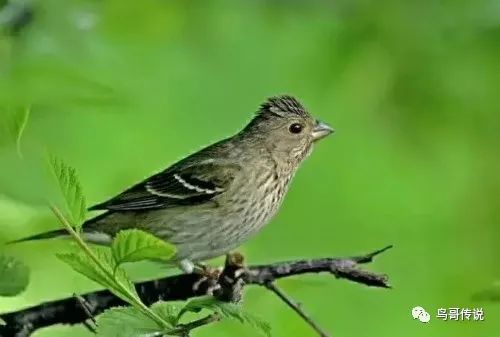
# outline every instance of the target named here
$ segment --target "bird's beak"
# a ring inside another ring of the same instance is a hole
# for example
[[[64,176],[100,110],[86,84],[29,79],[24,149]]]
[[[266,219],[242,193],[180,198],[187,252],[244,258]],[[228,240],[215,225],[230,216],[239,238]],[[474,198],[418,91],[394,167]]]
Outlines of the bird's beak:
[[[314,127],[312,131],[312,136],[314,141],[320,140],[321,139],[325,137],[334,132],[334,130],[332,127],[325,123],[320,121],[316,121],[316,125]]]

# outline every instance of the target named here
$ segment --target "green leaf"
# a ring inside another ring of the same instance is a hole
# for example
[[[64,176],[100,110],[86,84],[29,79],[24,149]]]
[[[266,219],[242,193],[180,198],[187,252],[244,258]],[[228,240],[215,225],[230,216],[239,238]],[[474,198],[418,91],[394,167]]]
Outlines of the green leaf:
[[[164,302],[160,301],[161,302],[157,302],[151,306],[151,310],[158,314],[162,319],[169,323],[170,326],[174,327],[178,325],[178,319],[181,308],[178,304]]]
[[[56,254],[58,258],[70,266],[74,270],[79,273],[85,276],[95,282],[103,286],[108,288],[112,288],[114,283],[108,276],[97,267],[95,263],[82,253],[63,253],[59,254]]]
[[[17,115],[16,122],[15,127],[16,125],[15,133],[16,131],[16,146],[19,157],[23,158],[22,157],[21,144],[21,140],[29,118],[31,107],[26,107],[22,109],[15,115]]]
[[[24,291],[29,283],[29,279],[30,273],[29,268],[25,264],[18,260],[14,258],[0,255],[0,296],[15,296]]]
[[[126,273],[123,269],[116,266],[112,257],[108,250],[100,249],[95,249],[94,252],[98,258],[101,264],[105,268],[106,272],[99,268],[95,262],[83,253],[71,253],[57,254],[58,258],[68,264],[72,269],[99,284],[107,288],[117,296],[130,303],[130,298],[129,294],[123,291],[117,283],[118,282],[124,287],[137,299],[139,298],[133,283],[128,277]]]
[[[59,158],[55,156],[50,156],[49,158],[52,170],[59,184],[60,189],[64,197],[67,211],[69,212],[72,224],[79,228],[80,228],[85,218],[87,210],[86,201],[75,169],[65,163]]]
[[[242,311],[244,310],[239,309],[238,313],[239,317],[243,320],[243,322],[251,326],[255,329],[256,329],[266,336],[269,337],[271,336],[271,327],[270,323],[262,319],[262,318],[247,311]],[[236,307],[237,307],[235,304],[227,303],[225,304],[230,305]]]
[[[187,302],[184,307],[183,307],[179,313],[179,320],[185,313],[189,312],[192,312],[197,313],[204,309],[208,309],[214,311],[220,301],[211,296],[204,296],[196,298],[195,298]]]
[[[7,117],[5,120],[8,132],[12,135],[12,137],[15,141],[18,154],[22,159],[21,144],[21,140],[29,118],[31,107],[27,106],[25,107],[10,107],[3,109],[3,113],[5,113]]]
[[[97,317],[97,337],[136,337],[161,336],[166,332],[156,322],[145,315],[139,310],[133,307],[117,307],[105,311],[104,313]]]
[[[235,319],[244,324],[247,324],[257,329],[265,335],[270,337],[271,333],[271,328],[269,323],[264,321],[255,315],[245,311],[239,306],[235,304],[219,301],[213,297],[206,296],[191,300],[179,311],[178,320],[187,312],[199,312],[204,309],[210,310],[219,314],[224,318]]]
[[[6,326],[7,324],[0,316],[0,326]]]
[[[130,230],[125,230],[118,233],[112,244],[112,253],[117,265],[118,265],[128,262],[134,262],[149,259],[155,259],[167,261],[174,255],[176,250],[174,246],[158,238],[151,234],[135,229]]]

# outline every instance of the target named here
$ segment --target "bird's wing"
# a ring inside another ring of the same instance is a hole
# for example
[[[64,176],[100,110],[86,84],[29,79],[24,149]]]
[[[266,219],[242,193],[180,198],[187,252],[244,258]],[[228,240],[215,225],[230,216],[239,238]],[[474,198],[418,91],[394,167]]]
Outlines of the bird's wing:
[[[227,190],[234,179],[236,174],[242,168],[238,164],[230,163],[220,163],[208,162],[210,163],[194,164],[183,167],[178,167],[174,166],[149,178],[111,199],[103,203],[93,206],[88,210],[116,210],[120,211],[157,209],[171,207],[178,205],[186,205],[202,203],[208,201]]]

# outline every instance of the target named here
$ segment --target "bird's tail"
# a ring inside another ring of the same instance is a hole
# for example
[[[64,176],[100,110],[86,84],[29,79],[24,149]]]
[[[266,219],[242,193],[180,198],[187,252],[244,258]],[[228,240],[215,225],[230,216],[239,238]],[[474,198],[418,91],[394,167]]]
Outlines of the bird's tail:
[[[57,229],[59,230],[54,230],[35,235],[8,242],[7,244],[12,244],[30,241],[41,240],[65,237],[69,236],[69,233],[64,229]]]
[[[99,226],[96,226],[100,220],[106,217],[112,213],[107,212],[86,221],[82,226],[82,230],[81,235],[83,239],[89,242],[97,244],[106,245],[110,243],[112,239],[112,235],[106,233],[99,230]],[[31,241],[50,239],[59,238],[69,238],[70,235],[66,229],[58,229],[16,240],[8,242],[7,241],[7,245],[12,244]]]

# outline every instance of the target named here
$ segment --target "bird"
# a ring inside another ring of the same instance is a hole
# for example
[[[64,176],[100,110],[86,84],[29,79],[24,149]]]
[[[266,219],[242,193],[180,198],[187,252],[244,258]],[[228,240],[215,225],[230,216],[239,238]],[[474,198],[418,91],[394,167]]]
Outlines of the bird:
[[[176,252],[171,261],[187,273],[192,273],[196,266],[204,261],[223,255],[240,246],[257,233],[277,214],[297,169],[312,151],[315,143],[329,135],[334,131],[328,124],[314,118],[297,99],[289,95],[280,95],[269,98],[261,104],[254,116],[246,126],[234,135],[206,147],[188,156],[160,172],[136,184],[110,199],[89,208],[90,211],[105,211],[83,223],[82,230],[84,239],[92,244],[109,245],[119,231],[127,229],[144,230],[176,246]],[[63,229],[43,233],[19,240],[17,242],[46,239],[67,236],[67,232]]]

